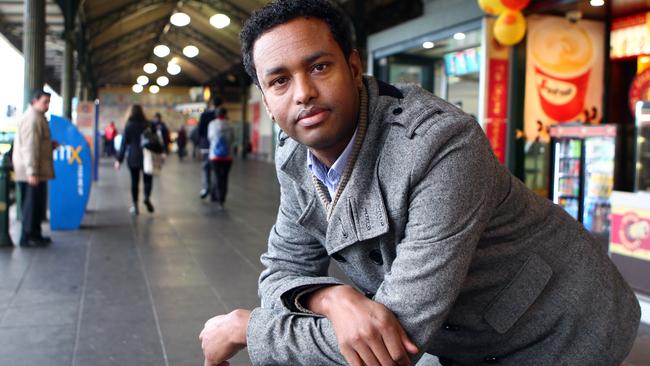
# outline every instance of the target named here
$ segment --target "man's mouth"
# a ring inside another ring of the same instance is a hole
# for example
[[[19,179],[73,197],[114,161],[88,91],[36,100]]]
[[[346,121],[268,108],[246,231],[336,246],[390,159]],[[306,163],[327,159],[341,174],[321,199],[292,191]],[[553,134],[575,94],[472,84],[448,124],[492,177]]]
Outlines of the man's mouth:
[[[310,107],[312,108],[302,110],[298,115],[296,123],[304,127],[309,127],[314,126],[321,123],[327,118],[329,114],[329,110],[324,108],[318,107]]]

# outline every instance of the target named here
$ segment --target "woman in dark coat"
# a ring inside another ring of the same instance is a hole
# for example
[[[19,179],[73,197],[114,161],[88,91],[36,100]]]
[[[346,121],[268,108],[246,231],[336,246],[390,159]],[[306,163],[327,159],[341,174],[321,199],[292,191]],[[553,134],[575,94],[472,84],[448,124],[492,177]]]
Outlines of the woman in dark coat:
[[[153,176],[144,172],[143,168],[144,164],[142,141],[142,136],[144,129],[151,128],[151,124],[147,120],[140,105],[133,105],[131,109],[129,117],[124,130],[122,143],[115,164],[116,169],[118,170],[126,155],[131,177],[131,192],[133,205],[130,210],[131,215],[137,215],[139,212],[138,206],[139,184],[140,171],[143,175],[144,185],[144,193],[145,197],[144,202],[149,212],[153,212],[154,208],[150,200],[153,181]]]

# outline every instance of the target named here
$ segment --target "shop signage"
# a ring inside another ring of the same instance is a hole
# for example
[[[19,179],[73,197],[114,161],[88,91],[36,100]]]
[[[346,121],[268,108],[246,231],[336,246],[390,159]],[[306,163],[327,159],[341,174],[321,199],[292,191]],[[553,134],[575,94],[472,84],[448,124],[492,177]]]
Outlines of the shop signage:
[[[640,73],[636,75],[632,83],[629,94],[629,106],[633,116],[636,112],[636,103],[639,101],[646,101],[650,100],[650,69],[647,69]]]
[[[650,206],[648,206],[650,195],[643,193],[613,192],[612,197],[611,223],[610,240],[610,252],[639,259],[650,261]]]
[[[650,31],[649,24],[650,13],[645,13],[617,19],[612,22],[610,37],[610,58],[614,60],[628,58],[646,54],[650,54],[650,39],[649,35]]]
[[[49,182],[50,225],[53,230],[71,230],[79,228],[83,218],[90,194],[91,182],[91,157],[90,148],[84,137],[74,125],[68,120],[58,116],[52,116],[50,122],[52,140],[58,142],[59,146],[53,151],[55,178]]]
[[[548,136],[545,132],[550,126],[558,123],[579,121],[590,124],[599,123],[602,118],[604,43],[604,23],[584,20],[577,22],[571,22],[564,18],[558,17],[533,15],[528,18],[526,81],[524,109],[525,135],[528,141],[543,140],[548,143]]]
[[[501,163],[505,163],[506,154],[507,132],[507,112],[508,90],[509,59],[508,48],[499,44],[494,37],[492,24],[493,20],[485,20],[489,23],[483,27],[487,34],[487,73],[486,108],[485,112],[486,120],[485,128],[486,134],[496,156]]]
[[[612,213],[611,218],[611,230],[610,251],[617,254],[644,260],[650,261],[650,211],[644,210],[635,209],[628,211]]]

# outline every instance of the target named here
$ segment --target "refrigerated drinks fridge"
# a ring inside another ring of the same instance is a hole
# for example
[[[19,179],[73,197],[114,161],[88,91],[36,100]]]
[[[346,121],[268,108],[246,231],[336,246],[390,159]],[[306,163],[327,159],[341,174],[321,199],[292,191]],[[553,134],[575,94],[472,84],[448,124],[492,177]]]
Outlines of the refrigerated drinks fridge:
[[[608,235],[609,230],[610,196],[613,188],[615,164],[616,130],[616,125],[604,125],[588,126],[570,123],[551,127],[552,146],[551,155],[552,162],[551,177],[551,198],[553,202],[561,206],[573,217],[584,224],[587,229],[596,234]]]
[[[636,128],[636,139],[635,184],[635,191],[650,191],[650,102],[646,101],[639,101],[636,105],[636,114],[635,118]]]

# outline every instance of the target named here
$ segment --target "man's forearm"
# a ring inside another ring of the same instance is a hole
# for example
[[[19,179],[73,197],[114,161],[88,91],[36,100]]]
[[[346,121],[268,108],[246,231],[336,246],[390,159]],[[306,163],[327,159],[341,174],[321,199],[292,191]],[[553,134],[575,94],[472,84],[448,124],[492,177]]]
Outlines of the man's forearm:
[[[330,305],[333,299],[339,296],[339,300],[341,300],[340,296],[350,296],[355,292],[359,293],[355,289],[348,285],[333,285],[331,286],[325,286],[305,295],[305,299],[301,303],[309,310],[317,314],[328,316],[328,310],[332,307]]]

